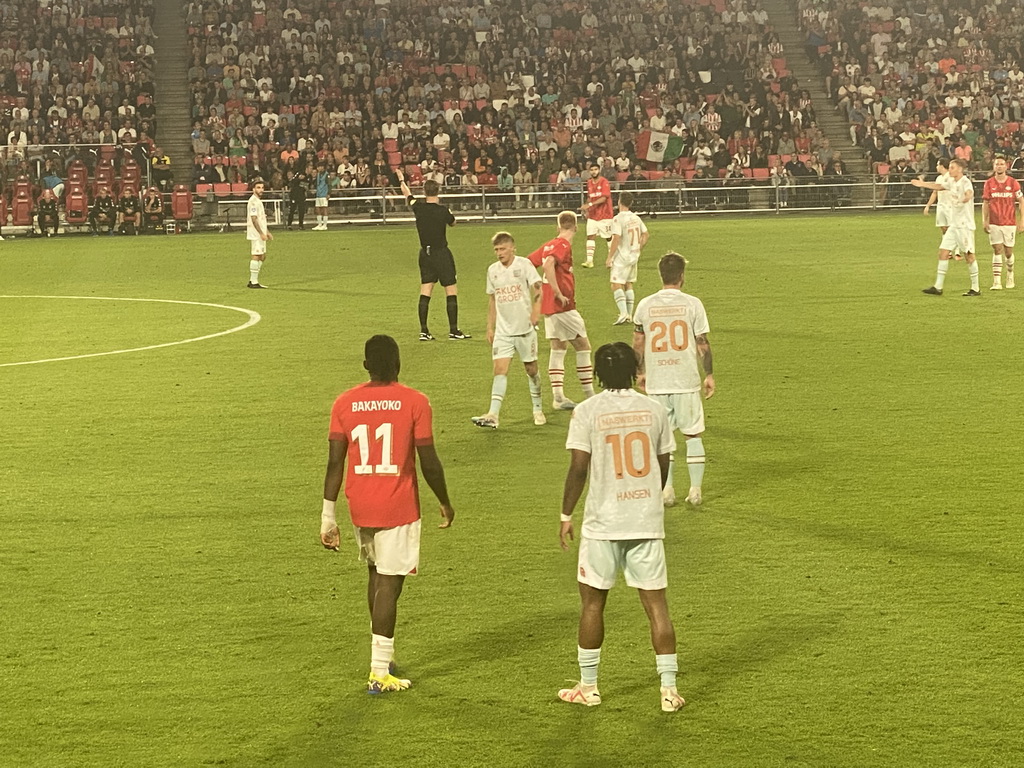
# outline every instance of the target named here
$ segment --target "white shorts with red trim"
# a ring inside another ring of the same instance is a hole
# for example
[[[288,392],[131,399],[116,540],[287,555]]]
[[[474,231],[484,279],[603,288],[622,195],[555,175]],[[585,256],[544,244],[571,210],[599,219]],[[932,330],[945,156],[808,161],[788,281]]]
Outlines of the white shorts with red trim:
[[[587,332],[584,320],[576,309],[545,316],[545,335],[547,339],[556,339],[562,341],[571,341],[579,337],[587,338]]]

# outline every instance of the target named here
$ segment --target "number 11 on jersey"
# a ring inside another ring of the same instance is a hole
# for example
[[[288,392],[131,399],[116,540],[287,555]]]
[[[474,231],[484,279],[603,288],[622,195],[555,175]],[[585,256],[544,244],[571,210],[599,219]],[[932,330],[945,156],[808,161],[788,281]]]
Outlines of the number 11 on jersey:
[[[370,459],[371,447],[368,424],[361,424],[352,429],[352,436],[358,446],[360,462],[353,467],[356,475],[399,475],[399,467],[393,463],[393,427],[392,423],[384,422],[374,432],[375,441],[374,448],[379,441],[381,453],[381,462],[373,466]]]

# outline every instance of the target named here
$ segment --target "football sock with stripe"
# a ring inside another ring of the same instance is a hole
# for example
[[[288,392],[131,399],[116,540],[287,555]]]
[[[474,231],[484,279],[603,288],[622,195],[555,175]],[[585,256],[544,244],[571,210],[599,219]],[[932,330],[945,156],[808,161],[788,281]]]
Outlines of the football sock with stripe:
[[[580,670],[581,682],[584,686],[597,686],[598,668],[600,660],[601,649],[585,649],[578,646],[578,661]]]
[[[635,293],[633,289],[625,289],[626,309],[626,313],[632,316],[635,303]]]
[[[596,241],[588,239],[586,242],[586,263],[593,263],[596,250]]]
[[[613,292],[613,297],[620,315],[623,315],[627,313],[627,305],[626,294],[623,289],[615,289]]]
[[[994,254],[992,262],[993,284],[996,285],[1001,285],[1003,266],[1003,256],[1000,254]]]
[[[971,284],[971,290],[977,291],[980,290],[979,285],[979,266],[976,260],[969,265],[969,273]]]
[[[578,376],[583,390],[586,396],[591,398],[595,393],[593,382],[593,369],[591,359],[591,353],[588,349],[581,351],[577,351],[576,358]]]
[[[259,274],[263,263],[261,260],[253,259],[250,262],[250,282],[254,284],[259,284]]]
[[[705,467],[705,452],[702,440],[700,437],[686,439],[687,462],[690,479],[690,485],[694,488],[701,488]]]
[[[492,386],[491,399],[489,413],[499,416],[505,394],[507,390],[507,375],[494,375]]]
[[[422,333],[428,333],[428,319],[430,296],[426,296],[421,294],[419,298],[418,309],[418,315]]]
[[[677,658],[677,654],[656,654],[656,668],[661,680],[661,687],[675,687],[677,682],[678,663]]]
[[[553,397],[555,401],[560,401],[564,399],[564,362],[566,350],[561,350],[551,349],[549,356],[549,367],[548,371],[551,384]]]
[[[528,377],[529,383],[529,388],[533,409],[535,411],[542,411],[541,381],[539,373]]]
[[[458,319],[458,299],[457,295],[448,295],[446,298],[446,307],[450,330],[451,333],[455,333],[459,330]]]
[[[371,645],[371,672],[376,676],[382,678],[388,675],[389,665],[393,657],[394,647],[394,638],[388,638],[381,635],[373,634]]]
[[[949,259],[944,260],[940,259],[938,264],[936,280],[935,281],[935,288],[942,290],[947,273],[949,269]]]

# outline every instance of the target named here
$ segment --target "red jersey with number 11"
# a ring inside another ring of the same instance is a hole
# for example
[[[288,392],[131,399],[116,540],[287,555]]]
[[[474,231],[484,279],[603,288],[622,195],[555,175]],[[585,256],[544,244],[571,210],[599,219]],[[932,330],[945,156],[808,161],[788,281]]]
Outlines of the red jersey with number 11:
[[[1016,224],[1016,213],[1015,208],[1018,200],[1022,195],[1021,189],[1017,180],[1008,176],[1002,181],[998,181],[994,175],[985,181],[983,193],[983,199],[989,202],[989,224],[997,226],[1012,226]]]
[[[548,316],[575,309],[575,280],[573,271],[572,248],[571,244],[563,238],[557,237],[529,255],[529,260],[540,272],[542,279],[541,314]],[[570,301],[564,306],[555,299],[553,290],[547,280],[543,267],[543,261],[549,257],[553,258],[556,281],[562,294]]]
[[[348,441],[347,469],[344,487],[353,524],[360,527],[389,528],[412,523],[420,517],[416,464],[416,446],[432,444],[432,411],[428,398],[418,391],[397,383],[383,383],[370,381],[344,392],[335,401],[331,415],[329,439]]]

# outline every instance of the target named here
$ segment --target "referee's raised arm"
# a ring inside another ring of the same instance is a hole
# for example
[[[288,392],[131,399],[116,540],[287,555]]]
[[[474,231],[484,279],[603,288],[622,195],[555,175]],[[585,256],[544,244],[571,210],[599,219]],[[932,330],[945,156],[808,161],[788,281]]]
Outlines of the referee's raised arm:
[[[395,172],[399,181],[402,194],[406,197],[407,203],[412,204],[415,199],[409,187],[406,182],[403,171],[397,168]]]

